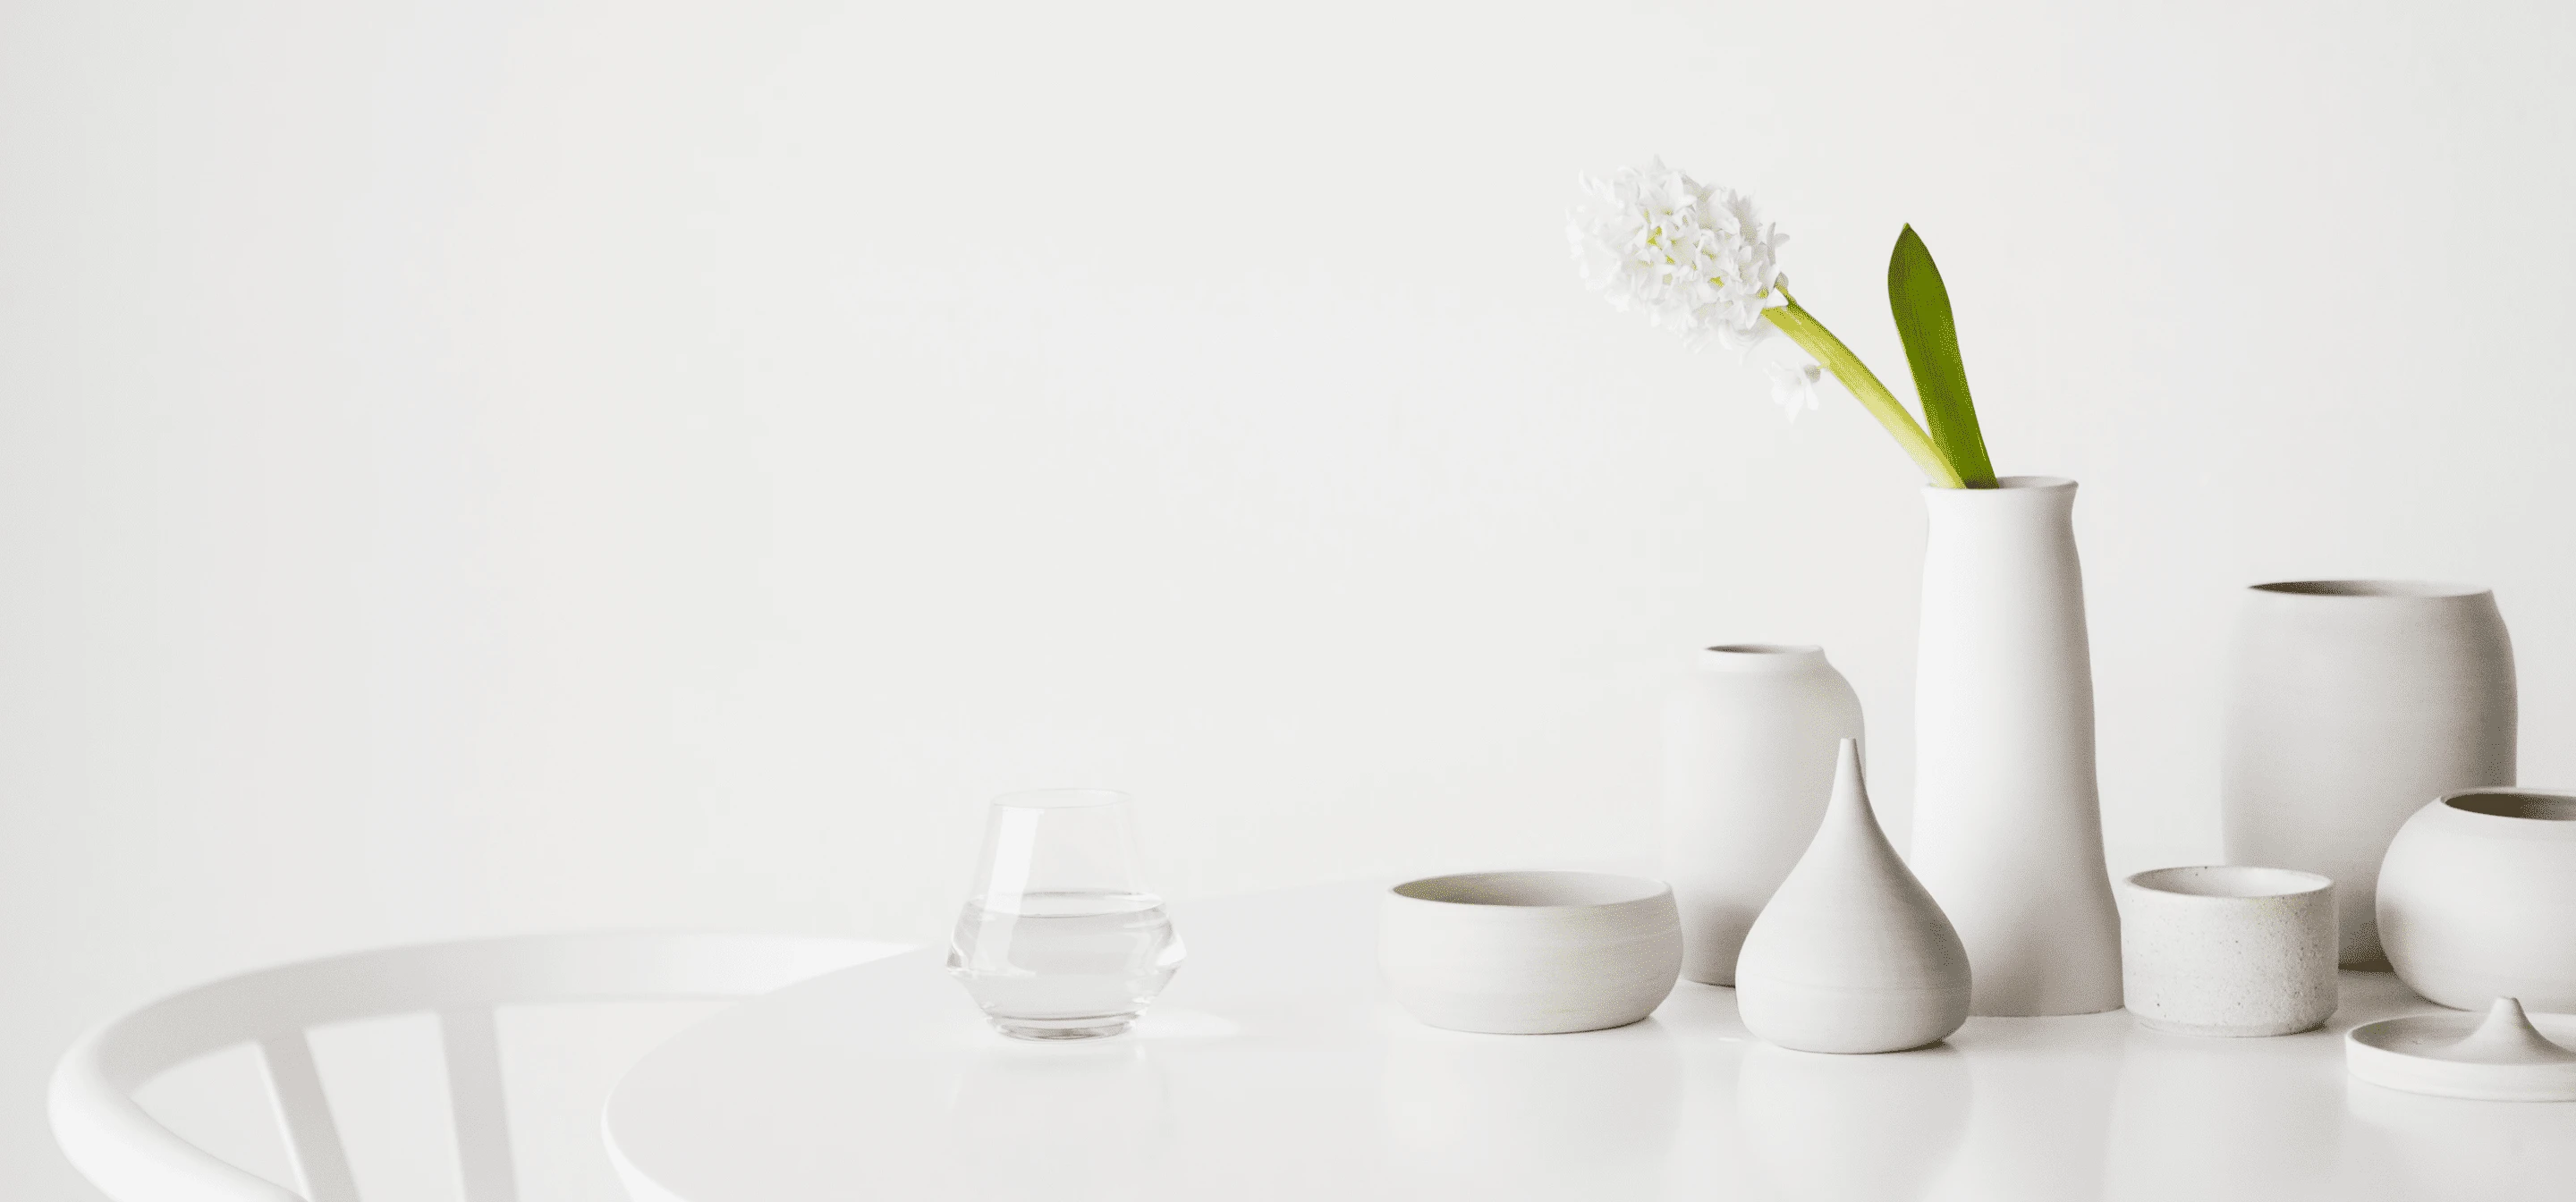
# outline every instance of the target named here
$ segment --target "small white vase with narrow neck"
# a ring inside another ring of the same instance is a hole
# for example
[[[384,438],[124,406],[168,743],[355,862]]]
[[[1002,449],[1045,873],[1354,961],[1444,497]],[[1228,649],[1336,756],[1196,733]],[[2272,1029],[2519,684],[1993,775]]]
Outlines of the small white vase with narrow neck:
[[[1956,928],[1976,973],[1972,1013],[1987,1016],[2072,1015],[2119,1009],[2122,1003],[2120,926],[2104,858],[2095,763],[2094,712],[2082,583],[2071,518],[2076,482],[2049,477],[2002,477],[1994,489],[1925,488],[1929,530],[1924,566],[1917,685],[1917,779],[1910,864]]]
[[[1855,692],[1817,646],[1734,644],[1704,648],[1670,696],[1665,715],[1665,770],[1661,851],[1663,876],[1674,888],[1685,937],[1684,977],[1704,984],[1733,985],[1738,949],[1756,917],[1813,839],[1832,787],[1837,742],[1863,736],[1862,710]]]
[[[1866,794],[1856,740],[1843,739],[1830,805],[1811,845],[1765,908],[1743,944],[1736,973],[1739,1013],[1748,1030],[1767,1041],[1793,1050],[1833,1053],[1897,1052],[1936,1042],[1958,1029],[1968,1016],[1972,982],[1969,955],[1944,913],[1883,836]]]

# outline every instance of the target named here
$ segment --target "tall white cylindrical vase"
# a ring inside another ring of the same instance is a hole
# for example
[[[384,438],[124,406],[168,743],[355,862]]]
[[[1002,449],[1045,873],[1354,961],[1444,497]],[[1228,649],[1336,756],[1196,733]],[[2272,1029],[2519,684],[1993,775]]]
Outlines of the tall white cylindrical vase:
[[[1838,741],[1863,736],[1862,710],[1855,692],[1818,647],[1736,643],[1703,649],[1670,697],[1666,710],[1662,869],[1680,908],[1685,947],[1683,975],[1694,982],[1732,986],[1740,946],[1758,914],[1813,841],[1833,787]]]
[[[2511,641],[2491,591],[2472,586],[2400,581],[2343,580],[2270,583],[2245,589],[2229,658],[2223,720],[2221,799],[2227,857],[2232,863],[2277,866],[2317,873],[2335,880],[2343,966],[2384,971],[2388,966],[2373,913],[2381,861],[2402,824],[2439,794],[2516,783],[2517,694]]]
[[[1972,1014],[1986,1016],[2067,1015],[2115,1010],[2122,1004],[2119,923],[2103,852],[2095,763],[2094,716],[2081,574],[2071,524],[2075,482],[2049,477],[2003,477],[1993,489],[1925,488],[1929,527],[1924,569],[1917,689],[1917,780],[1910,866],[1958,931],[1973,970]]]

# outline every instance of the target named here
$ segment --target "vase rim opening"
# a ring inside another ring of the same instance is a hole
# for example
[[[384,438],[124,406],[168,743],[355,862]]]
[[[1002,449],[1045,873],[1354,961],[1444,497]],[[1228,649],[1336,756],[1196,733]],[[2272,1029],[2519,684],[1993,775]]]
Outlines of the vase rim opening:
[[[1392,894],[1427,903],[1521,910],[1569,910],[1621,905],[1651,900],[1670,892],[1668,884],[1652,878],[1598,872],[1563,870],[1523,870],[1463,873],[1423,878],[1393,886]]]
[[[1924,491],[1932,493],[1958,495],[1989,494],[2000,492],[2036,492],[2076,489],[2078,482],[2070,477],[2039,475],[2010,475],[1996,477],[1994,485],[1986,488],[1954,487],[1932,484],[1923,485]]]
[[[2375,599],[2460,599],[2488,594],[2491,590],[2483,586],[2439,581],[2383,579],[2334,579],[2272,582],[2248,586],[2250,591],[2287,595]]]
[[[2497,818],[2534,821],[2576,822],[2576,795],[2532,789],[2491,787],[2443,796],[2440,801],[2446,808]]]
[[[2172,867],[2145,871],[2130,875],[2125,882],[2139,889],[2167,895],[2225,900],[2238,900],[2298,896],[2332,888],[2333,880],[2323,875],[2296,870],[2246,865],[2206,865]]]
[[[1113,805],[1129,801],[1131,796],[1121,791],[1102,789],[1063,788],[1022,791],[1002,794],[991,799],[990,806],[1002,808],[1051,810],[1084,808]]]
[[[1788,674],[1811,670],[1825,662],[1824,650],[1820,645],[1802,644],[1748,643],[1715,644],[1701,648],[1695,657],[1699,670],[1724,674]]]

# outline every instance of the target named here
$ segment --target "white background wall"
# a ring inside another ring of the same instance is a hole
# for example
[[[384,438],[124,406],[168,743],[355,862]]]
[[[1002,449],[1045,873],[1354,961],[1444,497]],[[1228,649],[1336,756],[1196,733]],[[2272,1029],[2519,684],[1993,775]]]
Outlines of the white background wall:
[[[1732,638],[1823,642],[1868,703],[1884,806],[1903,825],[1920,516],[1909,464],[1846,397],[1784,426],[1759,375],[1609,310],[1577,285],[1561,231],[1574,177],[1654,155],[1753,193],[1781,222],[1799,295],[1894,381],[1905,374],[1882,298],[1886,249],[1910,220],[1941,257],[1998,466],[2075,476],[2096,643],[2107,833],[2114,871],[2215,857],[2213,698],[2235,586],[2335,574],[2466,578],[2496,587],[2521,654],[2525,780],[2576,782],[2576,528],[2565,472],[2576,423],[2565,345],[2576,320],[2576,90],[2562,70],[2576,22],[2553,4],[1279,4],[106,3],[18,0],[0,9],[0,1174],[10,1197],[79,1196],[41,1128],[41,1073],[83,1023],[163,990],[267,961],[389,941],[598,925],[742,926],[934,938],[963,884],[980,798],[1009,788],[1100,782],[1143,796],[1160,872],[1175,892],[1232,891],[1385,871],[1632,855],[1650,840],[1658,694],[1689,647]]]

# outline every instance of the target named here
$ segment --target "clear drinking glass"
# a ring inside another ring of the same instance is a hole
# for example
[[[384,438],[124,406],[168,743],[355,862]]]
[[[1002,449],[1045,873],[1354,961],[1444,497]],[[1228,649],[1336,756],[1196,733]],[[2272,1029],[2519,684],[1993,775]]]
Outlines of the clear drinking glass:
[[[1049,790],[1002,795],[991,802],[975,886],[955,928],[948,966],[999,1030],[1016,1038],[1055,1041],[1120,1034],[1164,988],[1186,955],[1159,898],[1144,888],[1135,866],[1131,797],[1108,790]]]

